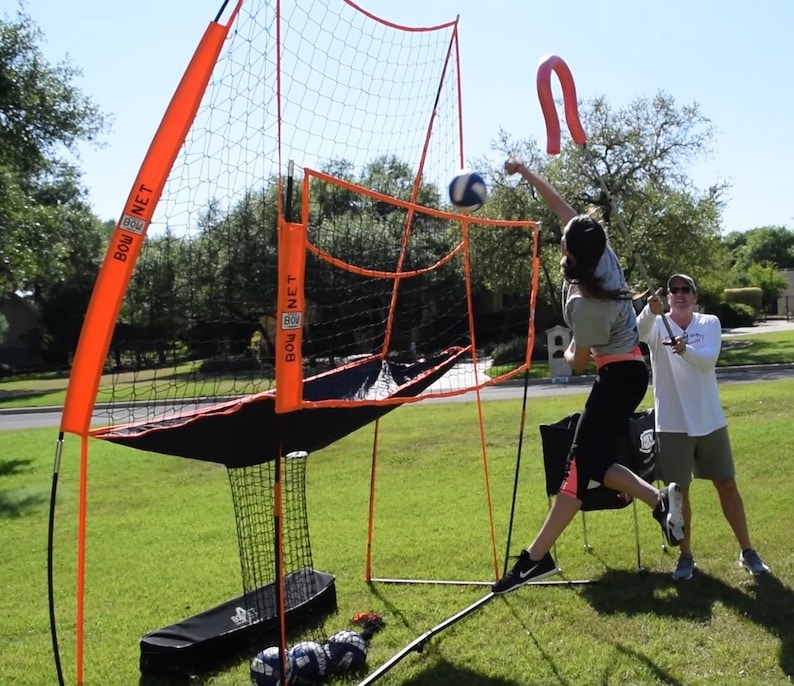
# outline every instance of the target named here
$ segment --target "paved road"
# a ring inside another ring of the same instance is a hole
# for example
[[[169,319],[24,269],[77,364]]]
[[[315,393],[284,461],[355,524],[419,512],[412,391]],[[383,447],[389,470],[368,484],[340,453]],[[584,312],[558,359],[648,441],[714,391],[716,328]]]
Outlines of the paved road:
[[[749,327],[726,328],[722,330],[723,337],[727,336],[748,335],[788,331],[794,330],[794,320],[789,321],[785,320],[770,320],[758,322],[753,326]]]
[[[21,408],[0,410],[0,431],[53,427],[59,427],[61,412],[60,408]],[[717,369],[718,381],[722,383],[738,383],[756,381],[771,381],[789,378],[794,378],[794,364],[780,364]],[[582,394],[589,392],[591,380],[587,378],[575,379],[568,383],[551,383],[544,380],[532,380],[527,388],[527,398],[540,398],[553,395]],[[524,393],[524,381],[512,381],[507,383],[482,389],[480,393],[483,400],[496,400],[522,398]],[[468,392],[459,395],[444,398],[428,399],[423,402],[470,402],[476,399],[476,392]],[[107,421],[104,416],[101,421]]]

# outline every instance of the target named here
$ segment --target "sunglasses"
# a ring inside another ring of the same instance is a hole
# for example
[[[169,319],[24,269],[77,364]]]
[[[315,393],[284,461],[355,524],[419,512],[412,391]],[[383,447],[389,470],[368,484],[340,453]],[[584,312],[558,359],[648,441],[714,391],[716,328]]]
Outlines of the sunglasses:
[[[669,289],[670,293],[675,295],[680,293],[684,294],[688,294],[692,293],[692,287],[688,286],[674,286]]]

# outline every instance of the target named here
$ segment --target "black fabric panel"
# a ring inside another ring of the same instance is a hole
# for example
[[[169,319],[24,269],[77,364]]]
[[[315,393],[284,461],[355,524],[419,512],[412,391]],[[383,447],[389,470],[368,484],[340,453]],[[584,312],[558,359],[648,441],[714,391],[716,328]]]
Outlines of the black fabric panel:
[[[564,478],[567,459],[580,413],[573,413],[552,424],[539,426],[542,444],[545,478],[545,487],[547,496],[553,496],[557,494]],[[630,436],[631,444],[615,461],[628,467],[647,481],[653,480],[656,454],[656,445],[654,429],[654,412],[651,408],[633,414],[630,420]],[[610,509],[620,509],[628,505],[630,501],[621,494],[602,485],[589,490],[582,504],[582,511]]]
[[[275,413],[275,391],[249,398],[228,402],[176,417],[114,428],[93,434],[99,438],[146,451],[219,463],[231,468],[246,467],[276,459],[280,448],[283,454],[299,450],[313,452],[327,446],[395,409],[398,404],[382,405],[362,404],[354,406],[307,408],[290,413]],[[367,397],[386,374],[390,378],[389,385],[400,387],[389,397],[412,397],[420,393],[444,375],[467,350],[462,348],[456,348],[414,364],[384,363],[378,358],[373,358],[307,379],[304,385],[304,400],[311,401],[340,399],[349,400]]]
[[[273,583],[252,592],[271,598],[269,611],[263,616],[252,615],[245,595],[238,596],[199,614],[145,635],[140,639],[140,671],[145,675],[171,676],[195,674],[216,667],[232,657],[250,653],[250,637],[271,636],[273,645],[278,643],[279,625],[276,607],[276,591]],[[288,592],[291,585],[309,584],[318,591],[309,601],[294,607],[287,607],[286,615],[294,627],[317,625],[321,619],[337,610],[335,576],[307,568],[288,576],[284,580]],[[302,591],[298,597],[305,595]]]

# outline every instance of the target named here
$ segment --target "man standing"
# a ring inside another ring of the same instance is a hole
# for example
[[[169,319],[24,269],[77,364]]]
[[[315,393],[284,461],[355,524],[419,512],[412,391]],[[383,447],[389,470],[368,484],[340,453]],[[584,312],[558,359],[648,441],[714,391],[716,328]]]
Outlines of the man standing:
[[[664,481],[680,483],[683,498],[684,534],[673,578],[680,581],[691,579],[696,567],[691,545],[691,520],[690,485],[693,478],[710,479],[715,486],[723,513],[740,546],[739,565],[754,575],[768,573],[769,569],[752,546],[742,500],[735,479],[735,469],[725,416],[720,403],[715,368],[721,346],[721,324],[717,317],[696,312],[697,292],[694,280],[686,274],[674,274],[668,281],[669,324],[675,338],[671,341],[663,321],[664,309],[660,296],[661,289],[651,296],[638,318],[639,337],[649,346],[653,376],[655,420],[659,452],[658,459]]]

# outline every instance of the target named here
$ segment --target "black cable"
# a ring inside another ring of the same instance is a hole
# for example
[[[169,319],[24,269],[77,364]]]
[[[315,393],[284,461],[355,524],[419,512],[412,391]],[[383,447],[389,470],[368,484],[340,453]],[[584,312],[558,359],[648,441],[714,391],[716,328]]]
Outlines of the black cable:
[[[529,370],[527,369],[524,374],[524,389],[518,443],[511,508],[504,561],[503,576],[507,571],[514,520],[517,494],[525,425],[528,392]]]
[[[59,651],[55,613],[54,590],[54,524],[56,497],[60,463],[63,446],[64,432],[60,431],[56,447],[52,480],[48,527],[47,562],[47,574],[50,627],[53,647],[53,651],[59,686],[65,686]]]

